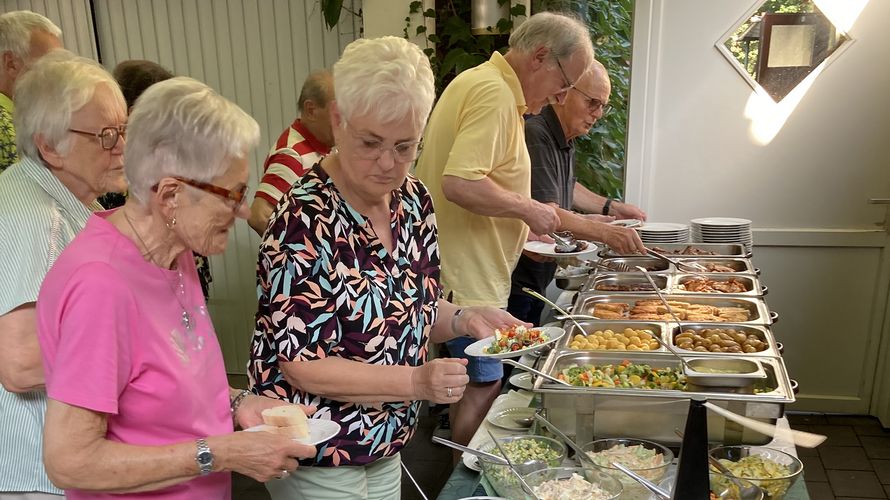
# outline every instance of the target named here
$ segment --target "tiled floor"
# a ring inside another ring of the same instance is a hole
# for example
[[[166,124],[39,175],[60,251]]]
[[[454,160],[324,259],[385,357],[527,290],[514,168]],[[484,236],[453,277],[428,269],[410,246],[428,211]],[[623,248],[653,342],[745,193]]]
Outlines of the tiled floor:
[[[789,419],[793,428],[828,435],[828,440],[816,449],[798,449],[798,453],[804,464],[804,473],[811,500],[890,499],[890,430],[883,429],[876,418],[863,416],[843,416],[812,414],[790,414]]]
[[[890,430],[883,429],[876,418],[863,416],[843,416],[812,414],[788,414],[792,428],[826,434],[829,439],[817,449],[797,449],[804,464],[807,487],[812,500],[890,499]],[[428,497],[435,498],[451,472],[450,451],[440,446],[432,444],[430,439],[435,422],[434,417],[424,417],[414,438],[402,453],[403,460]],[[262,486],[245,478],[236,476],[233,487],[233,500],[268,500],[268,495]],[[421,498],[407,478],[403,475],[402,499],[407,500],[416,500]]]

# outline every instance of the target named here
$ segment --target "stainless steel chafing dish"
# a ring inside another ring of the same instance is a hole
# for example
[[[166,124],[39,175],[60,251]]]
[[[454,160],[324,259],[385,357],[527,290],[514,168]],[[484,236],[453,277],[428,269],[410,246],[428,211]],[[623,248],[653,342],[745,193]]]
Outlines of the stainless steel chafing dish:
[[[669,340],[666,335],[670,330],[667,324],[656,322],[615,321],[588,320],[578,322],[583,329],[581,333],[578,328],[573,322],[569,321],[565,322],[564,327],[567,332],[563,337],[558,344],[564,349],[571,349],[570,345],[575,335],[581,334],[586,335],[598,331],[602,331],[611,330],[616,333],[623,333],[628,328],[636,330],[647,330],[667,343]],[[648,350],[642,352],[655,352],[666,351],[660,344],[657,349]],[[616,349],[615,352],[622,352]]]
[[[727,321],[734,323],[770,325],[778,320],[778,314],[769,310],[763,300],[755,297],[723,296],[713,294],[685,295],[675,294],[667,298],[671,301],[679,301],[717,307],[727,307],[742,308],[748,311],[749,315],[748,321]],[[584,293],[578,298],[573,313],[595,316],[594,305],[598,303],[627,303],[632,307],[638,301],[644,300],[648,301],[655,300],[654,294],[602,295]],[[644,319],[628,318],[631,321],[651,321]],[[721,324],[724,322],[708,322],[712,324]],[[602,319],[615,319],[613,318],[598,318]],[[663,321],[670,321],[666,317]],[[689,322],[696,322],[694,319]]]
[[[768,288],[762,285],[757,277],[751,274],[731,273],[706,273],[694,274],[691,273],[687,274],[676,274],[671,277],[670,282],[669,293],[676,294],[681,294],[700,295],[704,294],[729,295],[735,295],[761,297],[768,293]],[[745,292],[734,292],[730,293],[714,292],[698,292],[681,289],[681,285],[700,277],[715,281],[727,281],[733,279],[742,284],[745,288]]]
[[[660,248],[667,251],[666,256],[671,257],[715,258],[731,257],[750,258],[751,254],[742,244],[696,243],[661,243],[654,245],[647,245],[651,248]],[[598,254],[602,257],[625,257],[629,255],[620,254],[608,247],[603,247]],[[708,255],[685,254],[673,252],[681,252],[687,249],[695,249],[715,253]]]
[[[760,275],[759,269],[754,268],[748,259],[740,258],[676,258],[676,262],[687,264],[695,264],[700,266],[719,265],[733,269],[733,273],[753,274]]]
[[[651,285],[642,273],[600,273],[591,274],[582,290],[598,293],[617,294],[638,293],[651,293]],[[666,293],[668,291],[670,280],[668,275],[662,274],[652,274],[652,279],[661,291]],[[645,287],[649,290],[626,291],[614,290],[603,290],[602,287],[617,286],[635,286],[638,285]]]
[[[775,339],[769,328],[763,325],[724,323],[690,323],[682,322],[682,330],[674,323],[666,323],[666,340],[682,354],[687,355],[694,355],[702,352],[692,350],[680,349],[677,345],[676,338],[682,331],[689,330],[696,332],[701,332],[708,329],[733,329],[742,332],[747,336],[752,335],[768,346],[764,350],[751,353],[718,352],[708,351],[709,355],[732,357],[766,356],[771,357],[781,356],[777,348]]]
[[[704,398],[733,412],[772,424],[784,414],[784,407],[795,399],[782,358],[762,356],[757,358],[767,377],[755,384],[755,393],[750,389],[696,388],[684,391],[679,390],[567,387],[546,382],[543,378],[536,380],[534,391],[542,393],[542,404],[548,414],[548,418],[562,429],[574,429],[577,442],[585,442],[601,437],[626,436],[648,439],[664,443],[680,443],[673,429],[684,429],[689,397]],[[667,353],[645,352],[588,352],[553,350],[545,361],[543,371],[554,377],[571,365],[593,365],[618,364],[627,359],[634,363],[644,363],[656,368],[671,366],[679,368],[679,362]],[[708,420],[709,440],[729,444],[766,444],[771,437],[744,429],[711,413]]]
[[[631,273],[636,273],[642,276],[639,270],[636,269],[636,266],[641,266],[645,268],[651,273],[665,273],[674,272],[674,266],[657,258],[645,256],[634,256],[630,257],[616,257],[604,258],[599,261],[605,266],[619,265],[623,264],[628,266],[632,269]],[[605,272],[610,273],[620,272],[613,269],[612,271],[605,271],[598,268],[597,273]]]

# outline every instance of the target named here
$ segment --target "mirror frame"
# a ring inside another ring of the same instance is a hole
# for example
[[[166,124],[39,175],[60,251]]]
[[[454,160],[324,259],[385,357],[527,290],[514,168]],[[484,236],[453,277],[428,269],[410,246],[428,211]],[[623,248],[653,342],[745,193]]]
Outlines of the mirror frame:
[[[846,39],[846,41],[838,46],[832,53],[816,66],[813,69],[806,77],[799,82],[781,99],[777,101],[755,80],[751,76],[742,66],[726,46],[725,41],[733,35],[737,31],[739,26],[746,21],[759,10],[766,0],[755,0],[749,9],[715,42],[715,47],[727,60],[730,64],[743,78],[756,93],[764,95],[777,104],[781,102],[786,97],[795,91],[805,80],[813,75],[821,72],[855,41],[848,32],[842,32]]]

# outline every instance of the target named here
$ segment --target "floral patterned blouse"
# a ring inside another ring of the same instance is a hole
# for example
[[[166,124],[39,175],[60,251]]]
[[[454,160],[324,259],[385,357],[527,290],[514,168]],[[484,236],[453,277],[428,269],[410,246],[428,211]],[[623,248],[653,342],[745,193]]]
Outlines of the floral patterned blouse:
[[[410,174],[400,188],[392,192],[390,228],[396,249],[390,254],[377,237],[370,221],[351,207],[318,163],[300,179],[277,207],[272,225],[264,236],[258,260],[258,308],[248,371],[253,392],[319,408],[313,418],[331,419],[342,424],[339,435],[317,446],[317,457],[302,464],[322,466],[362,465],[396,454],[412,438],[418,419],[419,401],[393,401],[371,404],[340,402],[294,389],[284,378],[278,366],[279,361],[310,361],[335,356],[370,364],[419,366],[425,362],[429,331],[437,316],[437,299],[441,296],[437,234],[431,199],[422,183]]]

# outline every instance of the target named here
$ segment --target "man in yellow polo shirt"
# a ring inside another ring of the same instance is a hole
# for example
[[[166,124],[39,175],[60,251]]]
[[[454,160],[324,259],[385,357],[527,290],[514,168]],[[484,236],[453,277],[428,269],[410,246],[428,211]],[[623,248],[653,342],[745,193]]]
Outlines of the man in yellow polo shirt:
[[[523,114],[537,114],[552,99],[560,102],[593,61],[593,49],[587,28],[578,20],[562,15],[544,12],[530,17],[511,34],[506,55],[496,53],[486,62],[461,74],[446,88],[432,113],[424,138],[425,147],[415,171],[428,188],[433,199],[438,227],[441,258],[441,281],[448,299],[460,306],[488,305],[505,308],[510,292],[510,277],[529,233],[544,234],[558,229],[560,220],[554,207],[534,201],[530,196],[530,158],[525,144]],[[467,445],[499,391],[503,367],[495,360],[470,357],[468,371],[470,382],[461,401],[451,406],[452,440]],[[451,356],[464,356],[463,349],[473,339],[456,339],[448,344]]]
[[[14,88],[17,79],[39,58],[52,49],[61,47],[61,30],[45,16],[29,11],[13,11],[0,15],[0,173],[18,160],[15,133],[13,122],[14,108],[13,102]]]

